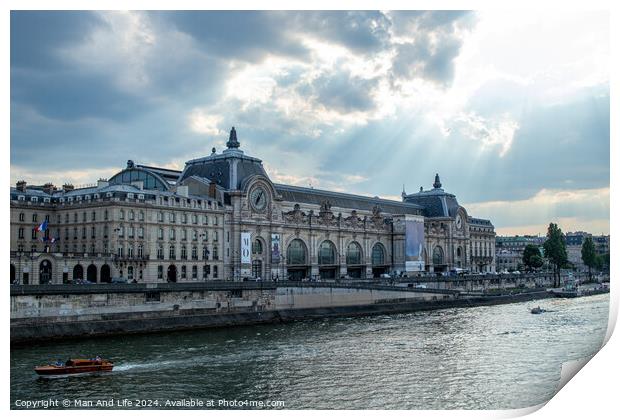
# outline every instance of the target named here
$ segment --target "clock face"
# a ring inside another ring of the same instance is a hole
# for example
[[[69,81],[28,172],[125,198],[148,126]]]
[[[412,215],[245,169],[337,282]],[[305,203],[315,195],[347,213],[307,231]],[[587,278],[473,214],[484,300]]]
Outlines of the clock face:
[[[257,211],[264,211],[267,205],[267,194],[263,187],[259,186],[251,190],[249,197],[250,203],[253,208]]]
[[[461,215],[457,215],[456,222],[456,227],[460,229],[462,225]]]

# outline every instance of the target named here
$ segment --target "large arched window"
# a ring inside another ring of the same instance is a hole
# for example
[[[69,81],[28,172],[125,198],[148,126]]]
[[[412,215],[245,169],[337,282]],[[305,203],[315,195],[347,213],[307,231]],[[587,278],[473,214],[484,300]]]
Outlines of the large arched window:
[[[440,246],[436,246],[433,251],[433,265],[441,265],[443,264],[444,256],[442,248]]]
[[[352,242],[347,246],[346,261],[346,265],[358,265],[362,264],[362,250],[360,245],[356,242]]]
[[[299,239],[294,239],[289,245],[287,251],[287,265],[306,265],[307,258],[306,248],[305,244]]]
[[[378,243],[377,243],[373,246],[372,253],[372,265],[375,266],[380,266],[385,265],[385,250],[382,244]]]
[[[110,185],[115,184],[130,184],[136,181],[142,181],[144,189],[168,190],[168,187],[165,181],[157,175],[143,169],[129,169],[121,172],[112,177],[109,181]]]
[[[336,261],[336,249],[334,245],[331,241],[325,241],[321,243],[318,252],[318,265],[335,265]]]

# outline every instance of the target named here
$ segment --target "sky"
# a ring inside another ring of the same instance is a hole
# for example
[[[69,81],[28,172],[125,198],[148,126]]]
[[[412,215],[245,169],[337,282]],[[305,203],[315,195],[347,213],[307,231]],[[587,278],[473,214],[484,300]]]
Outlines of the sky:
[[[250,12],[122,12],[12,11],[10,19],[10,144],[11,182],[92,184],[100,178],[108,178],[125,167],[127,161],[182,170],[187,160],[223,150],[231,126],[235,126],[243,152],[261,159],[272,181],[400,200],[403,185],[407,193],[430,188],[437,172],[446,191],[454,194],[471,216],[491,219],[498,234],[545,234],[548,222],[557,222],[565,232],[581,230],[608,235],[610,208],[610,164],[609,13],[576,11],[480,11]]]

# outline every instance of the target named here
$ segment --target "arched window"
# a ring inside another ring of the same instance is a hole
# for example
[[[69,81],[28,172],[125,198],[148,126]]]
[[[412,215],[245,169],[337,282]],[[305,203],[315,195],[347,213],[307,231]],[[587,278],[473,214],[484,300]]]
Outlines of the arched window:
[[[87,268],[87,280],[93,283],[96,283],[97,281],[97,268],[94,264],[90,264]]]
[[[294,239],[289,245],[287,251],[287,265],[305,265],[307,260],[306,255],[306,247],[304,243],[298,239]]]
[[[263,247],[261,241],[258,239],[256,239],[253,243],[252,248],[252,252],[253,254],[257,254],[259,255],[263,253]]]
[[[79,265],[75,265],[73,271],[73,280],[82,280],[84,279],[83,268],[82,266],[78,264]]]
[[[109,265],[105,264],[101,267],[101,282],[104,282],[109,283],[111,280],[111,276],[110,269]]]
[[[109,181],[110,185],[117,184],[129,184],[136,181],[143,181],[143,189],[153,189],[165,191],[169,189],[164,180],[160,177],[152,172],[137,168],[126,169],[112,177]]]
[[[385,251],[383,245],[379,243],[377,243],[373,246],[372,253],[372,258],[371,256],[373,266],[380,266],[385,265]]]
[[[443,255],[443,251],[441,247],[440,246],[436,246],[433,251],[433,265],[442,265],[444,260]]]
[[[39,282],[41,284],[46,284],[51,283],[52,277],[52,266],[51,262],[47,260],[43,260],[40,264],[40,268],[39,266],[40,271]]]
[[[351,242],[347,248],[346,261],[347,265],[357,265],[362,264],[362,253],[361,246],[356,242]]]
[[[336,249],[334,245],[331,241],[325,241],[321,243],[318,252],[318,265],[334,265],[336,262]]]

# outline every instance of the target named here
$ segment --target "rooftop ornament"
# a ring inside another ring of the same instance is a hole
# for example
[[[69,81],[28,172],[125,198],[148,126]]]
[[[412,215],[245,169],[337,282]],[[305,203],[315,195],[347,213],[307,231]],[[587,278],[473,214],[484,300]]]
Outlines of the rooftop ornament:
[[[438,173],[435,176],[435,180],[433,184],[433,187],[436,189],[438,189],[442,187]]]
[[[237,139],[237,135],[234,126],[233,126],[230,132],[229,139],[226,145],[229,149],[234,148],[239,148],[240,144]]]

